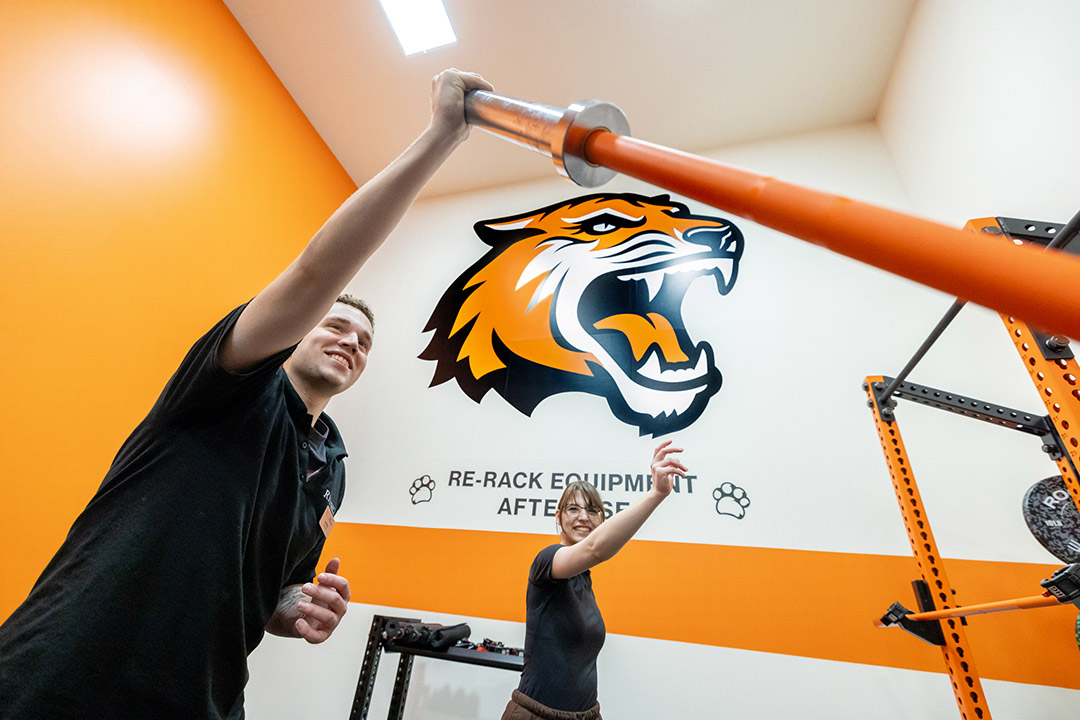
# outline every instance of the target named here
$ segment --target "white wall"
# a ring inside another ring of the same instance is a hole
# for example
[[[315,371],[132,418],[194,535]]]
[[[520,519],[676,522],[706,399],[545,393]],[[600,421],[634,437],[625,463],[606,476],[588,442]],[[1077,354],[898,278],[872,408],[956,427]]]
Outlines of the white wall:
[[[748,240],[738,283],[725,299],[694,288],[687,319],[715,346],[726,384],[697,423],[677,435],[705,490],[727,479],[745,488],[753,503],[742,523],[715,523],[704,495],[670,500],[644,528],[640,537],[687,542],[901,555],[910,552],[860,385],[864,375],[897,373],[953,299],[733,217]],[[1080,25],[1080,6],[1067,0],[1025,2],[954,0],[920,3],[877,125],[860,125],[715,152],[714,158],[766,174],[960,226],[970,218],[1004,215],[1063,222],[1080,207],[1076,168],[1080,163],[1080,51],[1070,37]],[[378,340],[364,381],[331,408],[354,452],[349,461],[351,484],[340,521],[551,534],[549,519],[498,517],[492,510],[497,496],[445,492],[418,511],[402,498],[410,478],[465,465],[548,467],[553,461],[595,472],[632,462],[644,469],[652,443],[610,416],[601,398],[567,395],[550,398],[526,419],[493,393],[477,406],[450,383],[428,390],[433,364],[416,359],[428,340],[421,330],[442,290],[485,249],[470,231],[473,222],[535,208],[585,192],[556,180],[422,202],[353,284],[378,310]],[[600,658],[600,700],[607,718],[691,717],[916,718],[950,720],[959,716],[945,675],[611,635]],[[924,408],[903,406],[904,437],[944,557],[1056,564],[1028,533],[1020,512],[1020,500],[1031,483],[1055,472],[1032,438]],[[320,648],[269,637],[253,657],[247,708],[251,719],[348,714],[372,613],[417,614],[412,610],[354,603],[338,635]],[[970,305],[912,375],[911,380],[1042,414],[1041,406],[995,314]],[[517,678],[507,672],[418,660],[406,718],[498,717]],[[1080,692],[984,679],[988,705],[998,720],[1027,720],[1075,715]],[[513,646],[523,644],[523,625],[422,612],[427,622],[471,621],[473,638],[492,637]],[[385,660],[371,717],[384,715],[396,657]],[[652,193],[642,184],[619,178],[603,189]]]
[[[739,483],[753,500],[744,522],[717,522],[706,494],[668,501],[639,534],[648,539],[909,556],[908,544],[860,384],[864,375],[896,373],[951,302],[950,297],[733,217],[747,239],[740,277],[729,297],[698,297],[693,324],[715,346],[726,383],[698,423],[677,435],[706,492],[724,479]],[[472,222],[531,209],[584,192],[557,179],[421,203],[351,286],[377,307],[377,342],[363,383],[330,408],[354,451],[349,460],[350,488],[339,521],[523,532],[552,533],[550,519],[496,516],[497,496],[441,489],[440,501],[412,507],[402,489],[418,474],[439,475],[456,466],[550,467],[553,461],[600,472],[614,462],[646,467],[653,442],[613,419],[600,397],[564,395],[548,399],[527,419],[493,393],[477,406],[452,383],[428,389],[433,364],[416,358],[428,340],[421,330],[444,287],[486,249],[471,233]],[[601,657],[600,700],[610,718],[683,717],[725,707],[736,717],[768,717],[778,713],[814,717],[864,716],[870,706],[875,718],[953,718],[958,714],[947,679],[940,675],[612,635]],[[905,411],[904,433],[942,552],[946,557],[1056,563],[1027,532],[1018,507],[1028,485],[1054,471],[1035,439],[917,407]],[[802,184],[907,211],[913,210],[876,128],[869,123],[714,153],[726,162]],[[323,648],[306,648],[271,637],[253,656],[248,706],[252,719],[286,717],[322,706],[334,717],[348,713],[373,608],[355,602],[341,631]],[[995,314],[970,306],[911,379],[1038,412],[1040,404]],[[428,662],[415,676],[406,716],[417,718],[497,717],[517,679],[507,672]],[[998,717],[1029,718],[1057,712],[1080,697],[1072,691],[987,681],[988,702]],[[491,637],[520,647],[523,625],[473,619],[473,638]],[[373,717],[385,712],[394,664],[385,667]],[[640,183],[618,177],[605,190],[653,193]],[[381,609],[439,623],[465,620],[418,611]],[[637,690],[652,671],[663,677],[645,696]],[[776,694],[769,677],[803,693]],[[975,447],[977,456],[956,451]]]
[[[1077,179],[1080,145],[1075,119],[1080,115],[1080,48],[1074,38],[1080,23],[1080,4],[1069,0],[941,0],[919,2],[879,115],[881,131],[915,207],[925,215],[944,221],[993,216],[1012,216],[1063,223],[1080,209],[1080,183]]]
[[[716,298],[705,288],[687,303],[687,321],[715,347],[726,382],[702,419],[676,436],[705,487],[729,480],[748,490],[755,507],[743,524],[701,524],[695,511],[712,507],[706,496],[665,508],[642,532],[643,539],[907,555],[908,547],[889,482],[866,482],[882,473],[880,451],[859,384],[866,375],[897,373],[953,299],[746,221],[737,221],[747,238],[738,282],[729,297]],[[351,286],[378,309],[378,344],[371,356],[363,389],[337,399],[333,410],[352,447],[381,448],[381,452],[350,457],[350,473],[367,478],[444,477],[456,467],[548,468],[556,458],[563,467],[599,472],[611,467],[646,466],[654,442],[612,418],[603,399],[566,394],[546,399],[527,419],[492,392],[477,406],[451,382],[428,390],[434,363],[416,359],[429,340],[421,331],[445,286],[486,249],[470,230],[473,222],[528,210],[584,192],[558,179],[420,204]],[[724,151],[723,161],[802,184],[904,210],[911,209],[874,126],[864,125]],[[1024,409],[1042,408],[995,314],[971,307],[911,379]],[[1000,476],[1037,479],[1052,470],[1032,439],[930,413],[934,420],[924,450],[916,427],[904,432],[915,459],[946,478],[991,471]],[[552,529],[550,519],[498,516],[495,511],[504,492],[447,494],[439,502],[415,507],[392,481],[352,485],[341,521],[545,533]],[[1014,532],[966,541],[971,525],[946,523],[936,532],[942,549],[949,557],[1048,562],[1011,506],[983,517]],[[978,444],[990,434],[995,448],[976,466],[936,440],[940,433],[954,431]],[[604,190],[654,193],[656,189],[619,177]],[[974,365],[954,357],[972,347],[988,348]],[[371,422],[392,416],[400,422]]]

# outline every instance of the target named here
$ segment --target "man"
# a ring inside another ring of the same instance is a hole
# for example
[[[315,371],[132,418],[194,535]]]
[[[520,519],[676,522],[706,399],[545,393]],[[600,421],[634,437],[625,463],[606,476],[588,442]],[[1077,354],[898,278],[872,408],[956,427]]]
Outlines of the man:
[[[423,186],[469,132],[464,120],[464,91],[492,87],[478,75],[448,69],[433,80],[431,124],[406,151],[338,208],[289,267],[248,303],[230,313],[194,345],[148,415],[120,449],[104,481],[27,598],[0,629],[0,718],[242,718],[247,656],[267,631],[320,644],[336,629],[346,611],[350,590],[335,557],[311,583],[324,541],[344,494],[344,446],[333,422],[323,412],[331,397],[349,388],[363,372],[373,337],[373,317],[365,304],[340,292],[393,229]]]

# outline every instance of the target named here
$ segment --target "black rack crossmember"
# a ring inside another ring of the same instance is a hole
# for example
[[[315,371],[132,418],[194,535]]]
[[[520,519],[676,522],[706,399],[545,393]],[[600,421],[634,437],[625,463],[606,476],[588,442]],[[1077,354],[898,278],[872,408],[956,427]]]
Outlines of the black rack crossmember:
[[[1065,455],[1065,447],[1048,416],[1034,414],[940,389],[909,382],[894,383],[893,378],[885,376],[883,382],[874,383],[872,389],[879,406],[883,421],[891,422],[896,404],[891,397],[885,397],[885,391],[892,386],[891,396],[965,416],[1039,437],[1043,443],[1043,449],[1054,461]]]

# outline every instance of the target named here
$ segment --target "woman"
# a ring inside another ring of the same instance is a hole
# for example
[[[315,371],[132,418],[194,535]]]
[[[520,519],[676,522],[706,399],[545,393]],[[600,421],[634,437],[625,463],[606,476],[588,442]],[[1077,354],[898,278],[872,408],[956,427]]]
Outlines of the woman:
[[[539,552],[529,572],[524,667],[518,689],[514,691],[501,720],[596,720],[601,717],[597,697],[596,659],[605,639],[605,626],[592,591],[590,568],[615,556],[671,491],[674,475],[685,476],[687,469],[677,456],[683,449],[672,447],[668,440],[656,448],[651,465],[652,483],[646,495],[605,523],[602,499],[594,486],[581,480],[570,483],[561,496],[555,516],[560,542]]]

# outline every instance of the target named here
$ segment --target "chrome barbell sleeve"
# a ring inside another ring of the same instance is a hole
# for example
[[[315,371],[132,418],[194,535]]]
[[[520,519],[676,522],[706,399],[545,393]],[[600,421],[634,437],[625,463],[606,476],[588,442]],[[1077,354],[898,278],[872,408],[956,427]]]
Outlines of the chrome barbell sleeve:
[[[617,106],[603,101],[587,100],[564,108],[523,101],[480,90],[467,92],[465,99],[465,113],[467,122],[473,126],[550,157],[561,174],[582,187],[597,187],[611,180],[617,173],[612,170],[590,163],[585,159],[583,150],[586,138],[595,130],[603,130],[627,137],[631,132],[625,115]]]

